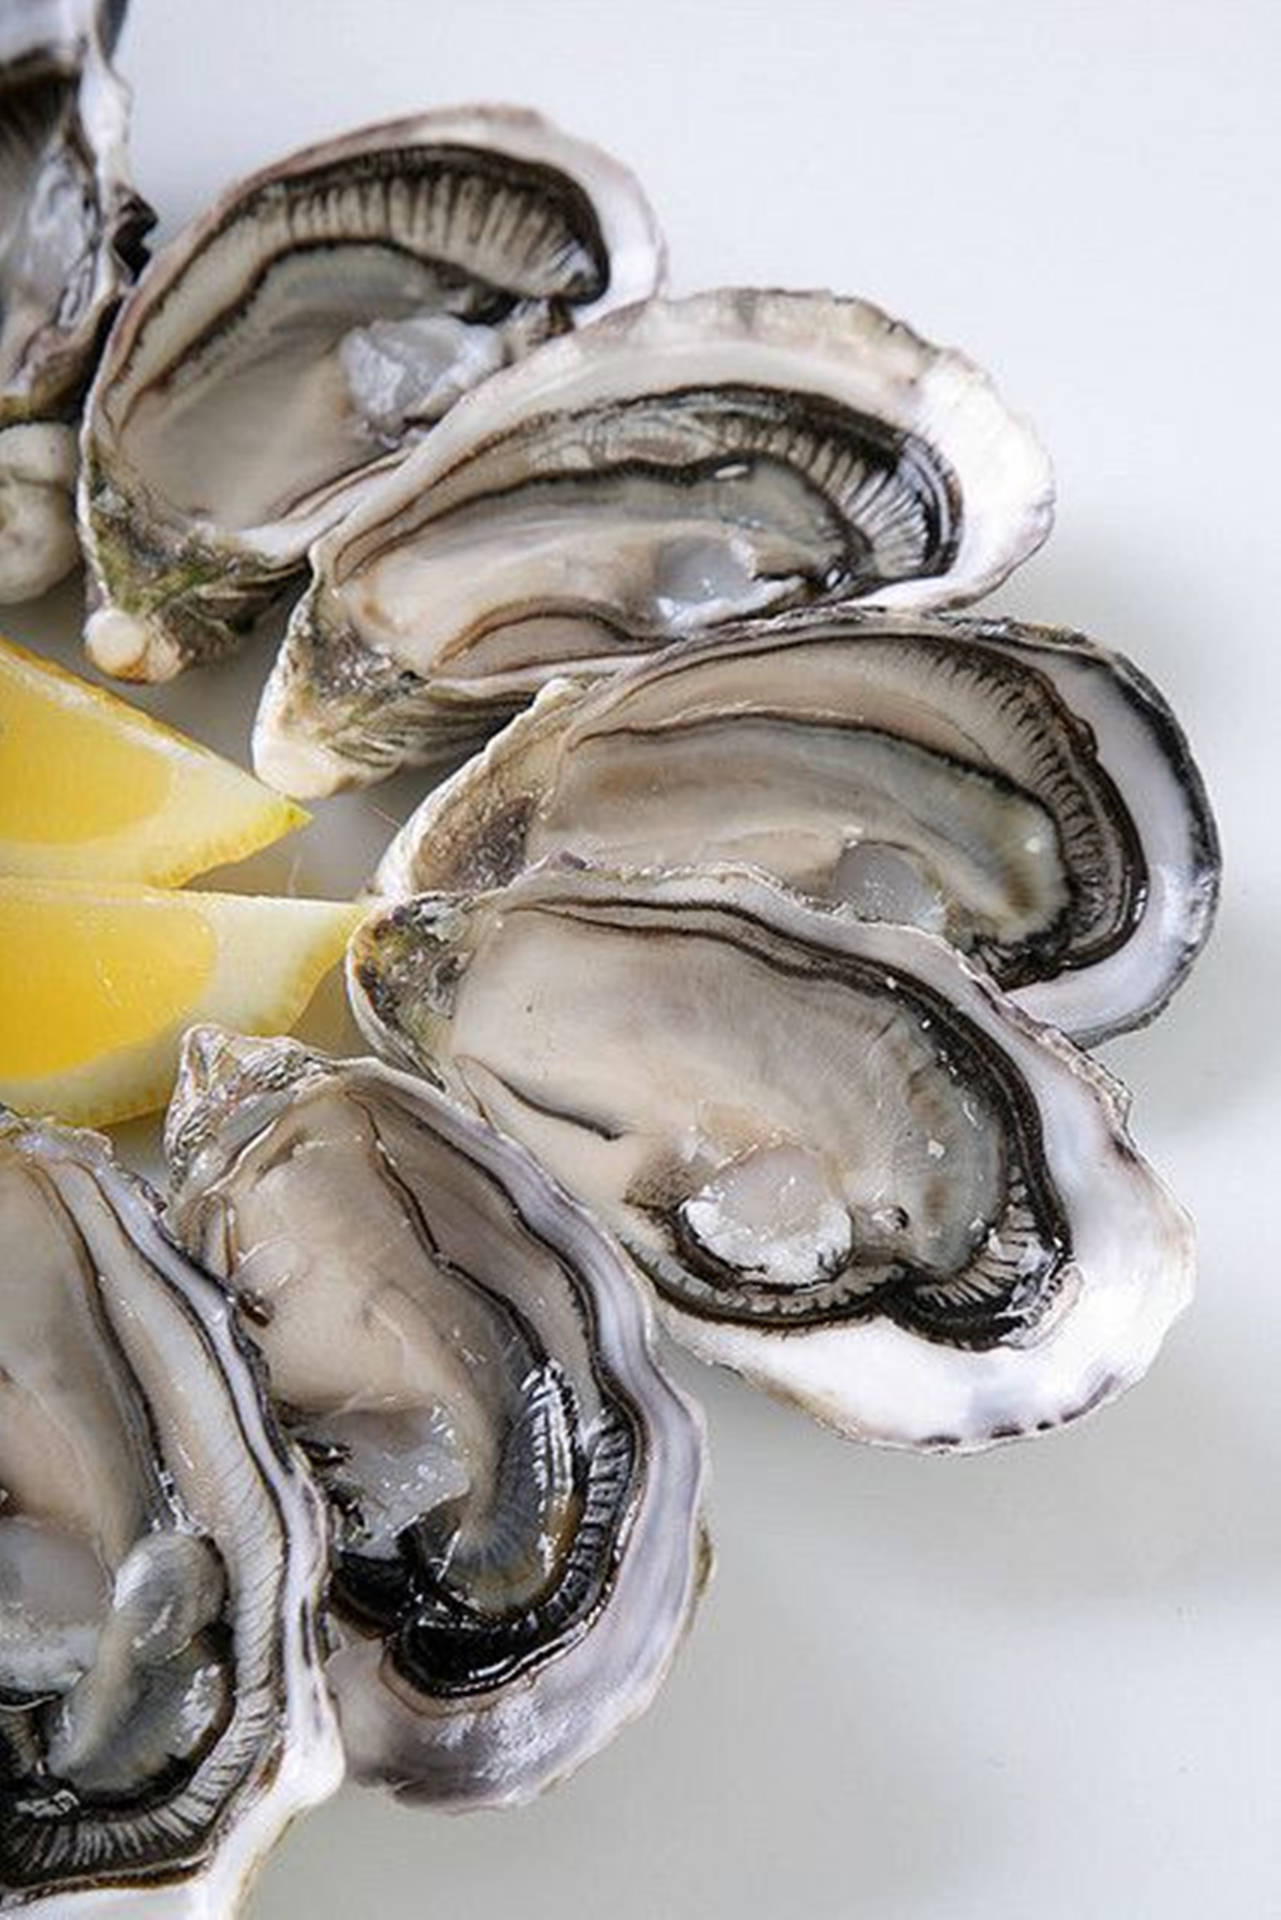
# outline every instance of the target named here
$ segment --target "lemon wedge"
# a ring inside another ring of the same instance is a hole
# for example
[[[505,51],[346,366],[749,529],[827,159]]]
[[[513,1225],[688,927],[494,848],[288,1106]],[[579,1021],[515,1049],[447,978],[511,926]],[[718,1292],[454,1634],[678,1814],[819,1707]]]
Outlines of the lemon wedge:
[[[306,822],[308,815],[238,768],[126,703],[6,640],[0,640],[0,875],[92,877],[169,886],[252,853]]]
[[[255,1034],[287,1031],[302,1013],[320,979],[338,957],[364,909],[350,903],[160,890],[122,883],[55,882],[0,878],[0,1100],[22,1114],[48,1114],[76,1124],[106,1125],[162,1107],[171,1092],[182,1033],[194,1022],[211,1020]]]

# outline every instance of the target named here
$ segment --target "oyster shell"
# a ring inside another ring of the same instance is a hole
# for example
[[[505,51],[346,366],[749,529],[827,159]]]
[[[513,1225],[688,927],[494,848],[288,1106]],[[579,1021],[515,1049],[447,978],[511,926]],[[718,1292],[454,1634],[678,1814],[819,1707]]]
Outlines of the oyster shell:
[[[1192,1285],[1191,1228],[1128,1140],[1121,1089],[1053,1030],[1036,1025],[935,936],[808,907],[754,874],[729,870],[642,878],[543,868],[485,896],[421,896],[363,924],[350,944],[349,973],[354,1011],[381,1051],[432,1074],[448,1093],[527,1146],[614,1231],[654,1282],[667,1326],[701,1358],[725,1362],[852,1436],[917,1447],[967,1449],[1057,1425],[1106,1400],[1144,1372]]]
[[[0,1118],[0,1780],[0,1909],[52,1914],[229,1915],[252,1868],[293,1816],[338,1787],[342,1757],[316,1648],[316,1607],[325,1569],[324,1507],[264,1409],[256,1373],[233,1326],[227,1296],[165,1239],[148,1190],[119,1171],[98,1137]]]
[[[261,704],[253,742],[257,769],[272,784],[303,797],[377,779],[404,762],[440,763],[478,744],[559,672],[607,673],[629,658],[747,612],[845,596],[883,607],[935,605],[975,597],[994,585],[1041,542],[1051,522],[1049,462],[1030,432],[1008,413],[985,376],[959,354],[934,348],[869,304],[827,295],[724,290],[677,302],[652,302],[550,345],[468,398],[434,437],[314,550],[314,583],[296,610]]]
[[[129,185],[127,151],[128,95],[109,60],[124,12],[123,0],[25,0],[0,10],[0,602],[30,599],[44,592],[74,566],[78,554],[71,499],[76,479],[75,410],[89,378],[105,322],[143,260],[141,241],[154,216]]]
[[[190,1034],[165,1137],[175,1180],[170,1215],[185,1241],[229,1283],[253,1327],[287,1426],[308,1452],[333,1504],[336,1560],[329,1605],[339,1645],[328,1666],[353,1772],[417,1798],[470,1807],[522,1801],[575,1766],[653,1698],[688,1620],[705,1567],[700,1515],[701,1426],[652,1359],[645,1294],[621,1254],[523,1152],[413,1079],[366,1061],[328,1062],[290,1041],[250,1041],[204,1027]]]
[[[748,861],[819,901],[852,903],[863,917],[919,924],[979,959],[1025,1009],[1090,1043],[1153,1018],[1181,980],[1211,929],[1219,872],[1217,837],[1202,781],[1170,707],[1129,662],[1075,634],[1003,621],[814,609],[725,629],[710,642],[673,648],[595,686],[555,684],[420,807],[391,844],[375,881],[388,897],[500,887],[525,867],[560,853],[609,869]]]
[[[234,186],[160,254],[114,329],[87,407],[80,519],[98,606],[85,636],[92,657],[106,672],[156,681],[233,647],[238,631],[301,566],[309,543],[343,516],[372,473],[391,469],[463,391],[553,331],[653,292],[664,258],[652,215],[634,179],[615,161],[526,110],[464,107],[373,126],[304,150]]]

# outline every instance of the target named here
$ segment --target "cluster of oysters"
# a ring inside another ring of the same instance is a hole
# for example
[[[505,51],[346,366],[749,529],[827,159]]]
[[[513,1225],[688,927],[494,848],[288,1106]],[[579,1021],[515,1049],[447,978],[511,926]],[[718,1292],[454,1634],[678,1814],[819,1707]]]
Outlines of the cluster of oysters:
[[[1140,1376],[1191,1289],[1191,1228],[1128,1138],[1124,1091],[1080,1048],[1156,1015],[1208,935],[1219,861],[1204,790],[1168,704],[1131,664],[1074,633],[936,612],[992,589],[1049,531],[1049,462],[977,369],[856,299],[739,290],[661,301],[662,243],[638,186],[617,163],[523,111],[455,110],[367,129],[296,155],[231,188],[126,290],[148,217],[127,183],[124,96],[108,58],[122,8],[89,0],[23,0],[0,17],[0,594],[41,592],[83,549],[91,580],[90,655],[111,673],[156,680],[225,653],[266,603],[310,568],[255,727],[258,771],[299,797],[468,758],[395,836],[349,958],[352,1008],[386,1066],[203,1028],[189,1034],[166,1130],[167,1200],[121,1170],[95,1136],[0,1119],[0,1911],[224,1914],[286,1821],[352,1775],[441,1806],[521,1801],[580,1762],[654,1696],[707,1571],[701,1422],[654,1358],[650,1299],[673,1336],[861,1439],[957,1451],[1054,1428]]]

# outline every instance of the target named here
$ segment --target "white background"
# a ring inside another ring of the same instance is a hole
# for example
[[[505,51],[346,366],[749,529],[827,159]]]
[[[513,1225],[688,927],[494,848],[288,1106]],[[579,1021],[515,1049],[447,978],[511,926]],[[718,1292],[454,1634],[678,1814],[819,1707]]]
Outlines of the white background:
[[[1281,1915],[1281,1445],[1281,1285],[1276,1274],[1281,1098],[1278,623],[1280,45],[1269,0],[1209,7],[1180,0],[900,0],[731,4],[726,0],[343,0],[134,0],[120,59],[136,90],[135,175],[169,231],[235,174],[349,124],[429,105],[485,98],[531,102],[612,148],[641,174],[670,237],[675,290],[742,280],[862,292],[986,363],[1052,449],[1062,498],[1051,543],[992,604],[1020,615],[1076,625],[1131,654],[1164,688],[1187,726],[1216,800],[1228,865],[1221,924],[1197,974],[1158,1026],[1107,1051],[1135,1091],[1134,1132],[1198,1218],[1201,1292],[1146,1384],[1069,1433],[976,1460],[909,1459],[851,1447],[736,1384],[678,1363],[710,1413],[719,1572],[696,1629],[656,1709],[568,1785],[521,1814],[443,1819],[351,1790],[290,1835],[256,1892],[254,1920],[370,1916],[806,1920],[1268,1920]],[[317,893],[354,887],[414,790],[404,779],[391,793],[331,803],[299,842],[255,865],[256,883]],[[242,758],[263,650],[148,702]],[[49,607],[11,611],[9,630],[75,653],[76,594],[65,590]]]

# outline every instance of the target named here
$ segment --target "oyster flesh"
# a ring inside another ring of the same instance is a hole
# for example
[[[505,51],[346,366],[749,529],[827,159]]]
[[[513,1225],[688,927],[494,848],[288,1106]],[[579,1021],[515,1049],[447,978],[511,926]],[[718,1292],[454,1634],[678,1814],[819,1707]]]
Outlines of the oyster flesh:
[[[470,1807],[522,1801],[574,1767],[652,1699],[687,1623],[703,1575],[701,1426],[652,1359],[645,1291],[619,1251],[523,1152],[413,1079],[369,1061],[327,1061],[291,1041],[254,1041],[204,1027],[190,1033],[165,1136],[175,1184],[169,1216],[182,1237],[232,1288],[268,1365],[272,1394],[330,1497],[336,1540],[329,1617],[340,1644],[327,1665],[354,1774],[391,1784],[405,1796]]]
[[[1177,722],[1159,692],[1127,661],[1074,634],[1005,621],[819,609],[752,621],[635,664],[604,683],[558,682],[422,804],[392,843],[378,871],[377,890],[391,897],[500,887],[526,867],[561,852],[609,869],[750,862],[818,901],[851,903],[863,917],[919,924],[977,958],[1025,1009],[1090,1043],[1150,1019],[1169,998],[1209,934],[1218,887],[1218,841],[1203,784]]]
[[[99,1137],[0,1119],[0,1766],[0,1912],[164,1916],[164,1920],[231,1914],[254,1866],[294,1815],[334,1791],[342,1774],[341,1750],[316,1647],[316,1611],[326,1563],[323,1504],[270,1418],[225,1294],[163,1236],[147,1189],[118,1170]]]
[[[462,393],[549,334],[655,290],[664,249],[640,187],[616,161],[526,110],[469,107],[369,127],[302,151],[234,186],[159,255],[112,332],[87,408],[80,518],[97,606],[85,635],[92,659],[108,673],[154,681],[229,650],[244,626],[302,565],[308,545],[342,516],[373,473],[391,469]]]
[[[654,1283],[668,1328],[702,1358],[727,1363],[850,1435],[916,1447],[966,1449],[1060,1424],[1110,1397],[1143,1373],[1192,1284],[1190,1225],[1131,1146],[1117,1084],[1053,1030],[1036,1025],[936,936],[808,907],[757,875],[729,869],[643,878],[545,867],[485,896],[421,896],[363,924],[349,948],[350,989],[358,1019],[382,1052],[434,1075],[449,1094],[525,1145],[617,1234]]]
[[[468,398],[434,436],[313,552],[314,582],[295,612],[261,705],[253,744],[259,773],[300,798],[378,779],[403,762],[440,763],[476,746],[559,672],[609,672],[629,658],[746,613],[840,596],[883,607],[936,605],[975,597],[992,587],[1045,538],[1053,509],[1049,462],[1031,432],[1009,414],[985,376],[959,354],[933,347],[867,303],[828,295],[731,290],[641,306],[546,347]]]
[[[78,556],[72,501],[76,474],[76,412],[110,313],[143,261],[141,242],[154,217],[129,184],[127,149],[128,94],[109,62],[124,11],[123,0],[23,0],[0,9],[0,602],[36,598],[71,569]]]

